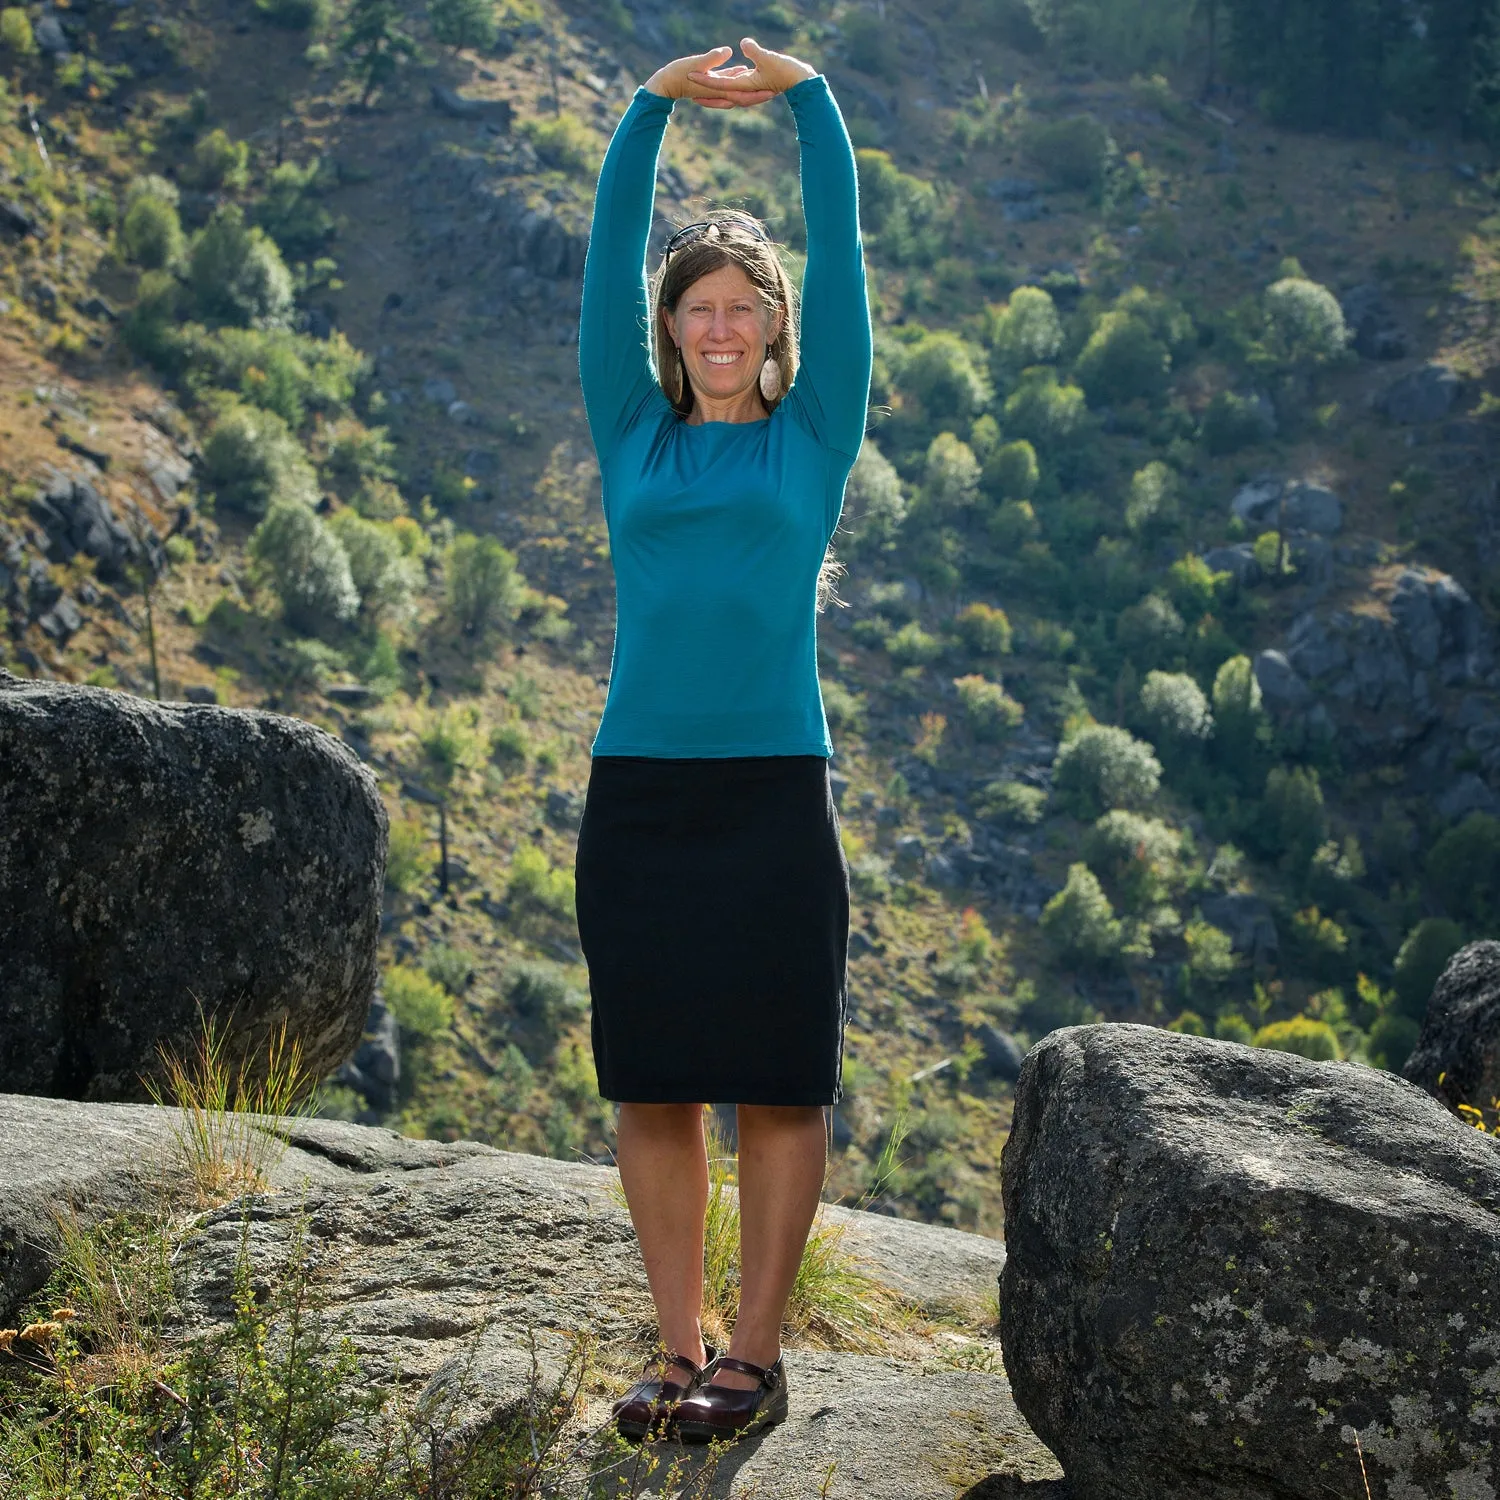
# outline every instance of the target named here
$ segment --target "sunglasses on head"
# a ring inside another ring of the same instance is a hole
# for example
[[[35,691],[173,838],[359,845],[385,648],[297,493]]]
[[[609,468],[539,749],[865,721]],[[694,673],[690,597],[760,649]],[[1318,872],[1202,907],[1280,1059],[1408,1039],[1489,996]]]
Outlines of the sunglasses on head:
[[[758,222],[748,217],[742,219],[738,217],[711,221],[698,221],[682,227],[669,238],[664,249],[664,260],[669,258],[677,250],[700,239],[712,228],[733,228],[743,230],[762,242],[768,242],[768,237]]]

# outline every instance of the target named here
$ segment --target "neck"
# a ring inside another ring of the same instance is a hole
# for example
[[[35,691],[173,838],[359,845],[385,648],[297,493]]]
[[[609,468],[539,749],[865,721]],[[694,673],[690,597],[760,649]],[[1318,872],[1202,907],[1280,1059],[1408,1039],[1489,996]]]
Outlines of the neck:
[[[754,387],[729,398],[714,398],[695,391],[693,408],[684,420],[691,425],[700,425],[707,422],[722,422],[741,423],[761,420],[768,416],[768,411],[758,391]]]

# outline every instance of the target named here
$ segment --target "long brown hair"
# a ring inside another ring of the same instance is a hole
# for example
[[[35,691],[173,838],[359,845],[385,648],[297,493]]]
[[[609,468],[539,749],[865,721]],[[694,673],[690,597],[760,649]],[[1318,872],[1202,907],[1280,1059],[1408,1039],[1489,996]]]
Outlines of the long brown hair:
[[[665,259],[650,280],[651,351],[659,382],[672,407],[683,417],[691,413],[694,398],[680,354],[667,326],[666,313],[674,313],[684,292],[700,278],[731,264],[740,266],[771,308],[782,311],[782,328],[768,350],[781,372],[781,394],[790,387],[797,369],[797,291],[772,241],[759,238],[748,225],[760,223],[738,210],[713,210],[704,216],[712,227]],[[780,396],[765,403],[769,412],[779,404]]]

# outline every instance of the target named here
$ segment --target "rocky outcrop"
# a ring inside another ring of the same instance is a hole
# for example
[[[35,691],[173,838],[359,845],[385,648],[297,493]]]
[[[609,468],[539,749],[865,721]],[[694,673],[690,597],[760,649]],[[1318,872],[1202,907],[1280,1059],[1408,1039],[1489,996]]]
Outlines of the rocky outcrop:
[[[1021,1410],[1063,1463],[1077,1500],[1287,1500],[1364,1493],[1354,1441],[1359,1436],[1373,1494],[1410,1497],[1493,1494],[1500,1481],[1496,1394],[1500,1387],[1500,1144],[1462,1125],[1409,1083],[1373,1069],[1298,1058],[1139,1026],[1093,1026],[1056,1031],[1031,1050],[1022,1073],[1003,1168],[1008,1254],[1001,1295],[1004,1360]]]
[[[1424,424],[1438,421],[1449,414],[1462,392],[1462,381],[1448,365],[1429,363],[1397,379],[1373,397],[1371,405],[1394,423],[1406,425]]]
[[[249,711],[152,703],[108,690],[23,681],[0,672],[0,1085],[12,1091],[92,1099],[145,1098],[141,1076],[156,1071],[161,1044],[185,1049],[201,1031],[200,1010],[232,1024],[229,1061],[259,1052],[270,1029],[285,1023],[319,1077],[341,1064],[360,1038],[373,986],[387,835],[387,819],[370,772],[335,738],[297,719]]]
[[[30,502],[30,514],[46,534],[50,560],[65,563],[80,553],[96,561],[99,578],[112,584],[127,581],[130,569],[145,564],[153,574],[161,571],[166,562],[160,538],[140,510],[133,511],[133,530],[120,520],[89,478],[75,474],[56,474],[42,494]]]
[[[1325,486],[1310,480],[1286,481],[1270,476],[1263,476],[1241,487],[1231,503],[1232,515],[1256,530],[1278,529],[1335,536],[1343,527],[1343,506],[1337,494]]]
[[[1344,293],[1340,300],[1346,324],[1350,332],[1352,346],[1361,357],[1377,360],[1393,360],[1405,357],[1408,348],[1406,336],[1394,311],[1388,304],[1378,286],[1366,283],[1355,286]]]
[[[605,1370],[630,1371],[645,1357],[641,1333],[654,1322],[639,1255],[613,1169],[511,1154],[475,1144],[409,1140],[382,1130],[313,1119],[290,1125],[291,1146],[273,1170],[275,1191],[207,1214],[178,1256],[178,1295],[187,1331],[210,1329],[222,1322],[243,1232],[257,1281],[273,1277],[299,1224],[308,1225],[316,1263],[338,1269],[326,1283],[331,1331],[352,1341],[366,1376],[453,1397],[467,1425],[511,1411],[528,1390],[533,1336],[544,1378],[559,1370],[569,1334],[586,1331],[600,1342]],[[1060,1470],[1017,1413],[992,1344],[948,1328],[937,1340],[898,1334],[886,1356],[792,1349],[787,1356],[793,1409],[788,1424],[744,1446],[718,1472],[711,1493],[727,1500],[805,1500],[837,1465],[830,1495],[870,1500],[952,1500],[957,1494],[1045,1496]],[[135,1202],[172,1184],[174,1111],[127,1105],[80,1105],[0,1095],[0,1135],[10,1146],[0,1168],[0,1313],[39,1285],[56,1245],[47,1204],[77,1201],[85,1216]],[[945,1229],[828,1207],[872,1276],[931,1309],[959,1310],[976,1334],[1005,1254],[999,1243]],[[603,1423],[612,1391],[594,1388],[584,1425]],[[36,1249],[22,1261],[6,1248],[29,1241]],[[911,1419],[917,1411],[935,1430],[920,1436]]]
[[[1402,1071],[1405,1076],[1456,1112],[1461,1104],[1484,1113],[1484,1118],[1492,1124],[1500,1095],[1500,941],[1479,941],[1461,949],[1449,962],[1430,996],[1418,1042]]]

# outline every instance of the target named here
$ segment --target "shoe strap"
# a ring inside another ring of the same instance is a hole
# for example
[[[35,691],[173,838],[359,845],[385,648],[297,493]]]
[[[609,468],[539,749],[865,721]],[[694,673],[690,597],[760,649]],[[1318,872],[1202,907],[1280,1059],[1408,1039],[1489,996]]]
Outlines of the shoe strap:
[[[707,1360],[704,1366],[700,1366],[685,1355],[674,1353],[665,1360],[665,1369],[676,1365],[688,1371],[692,1378],[696,1379],[702,1376],[704,1369],[716,1359],[716,1353],[711,1346],[706,1346]]]
[[[728,1355],[718,1356],[713,1369],[726,1369],[757,1378],[763,1385],[774,1386],[779,1378],[781,1360],[778,1359],[770,1369]]]

